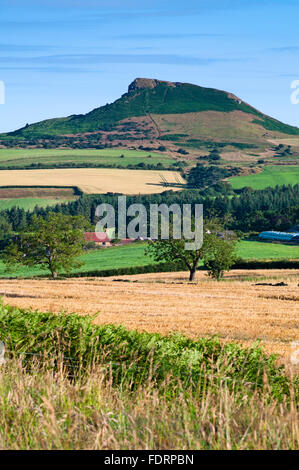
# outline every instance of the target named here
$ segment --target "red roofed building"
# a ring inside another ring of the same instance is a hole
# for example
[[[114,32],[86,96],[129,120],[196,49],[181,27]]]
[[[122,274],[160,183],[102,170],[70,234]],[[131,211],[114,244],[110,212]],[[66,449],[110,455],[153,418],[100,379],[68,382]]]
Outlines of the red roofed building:
[[[85,242],[93,242],[98,245],[110,246],[110,241],[111,241],[106,232],[85,232],[84,235]]]

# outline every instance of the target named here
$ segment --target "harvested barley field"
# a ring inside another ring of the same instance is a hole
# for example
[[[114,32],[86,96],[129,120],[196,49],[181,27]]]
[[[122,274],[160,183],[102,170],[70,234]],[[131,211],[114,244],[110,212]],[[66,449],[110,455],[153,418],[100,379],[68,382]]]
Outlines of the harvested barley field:
[[[178,172],[149,170],[135,170],[96,168],[81,169],[57,169],[35,170],[0,170],[0,186],[64,186],[76,186],[82,190],[85,194],[97,194],[111,192],[127,194],[150,194],[163,192],[166,188],[162,180],[162,175],[168,183],[175,184],[170,188],[173,190],[180,190],[181,188],[176,187],[177,183],[184,184],[184,181]]]
[[[149,274],[108,278],[84,278],[61,281],[33,280],[0,280],[0,293],[4,298],[4,302],[15,306],[55,312],[77,312],[84,315],[98,313],[95,324],[122,324],[129,328],[165,334],[169,332],[179,331],[193,338],[209,335],[217,335],[225,341],[235,340],[247,346],[253,344],[259,337],[266,352],[279,354],[288,361],[292,352],[292,342],[299,339],[299,274],[294,270],[268,270],[246,271],[235,270],[226,275],[225,281],[217,282],[208,278],[205,272],[199,272],[197,283],[187,283],[187,273],[173,273]],[[288,286],[255,285],[259,283],[276,284],[283,281]]]

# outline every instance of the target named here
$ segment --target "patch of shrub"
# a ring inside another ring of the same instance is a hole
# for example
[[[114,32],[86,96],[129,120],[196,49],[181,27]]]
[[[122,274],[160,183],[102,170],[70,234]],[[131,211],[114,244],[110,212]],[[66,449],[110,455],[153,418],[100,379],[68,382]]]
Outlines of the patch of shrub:
[[[284,368],[275,366],[276,356],[267,356],[258,345],[246,349],[234,343],[222,345],[217,338],[192,340],[180,334],[163,335],[143,332],[130,331],[121,326],[110,325],[100,326],[92,324],[92,317],[85,317],[74,314],[60,314],[56,315],[21,309],[0,304],[0,340],[4,341],[9,354],[16,354],[23,358],[24,365],[30,369],[30,364],[38,357],[52,359],[54,366],[56,360],[64,363],[66,367],[70,366],[72,375],[83,374],[86,367],[97,361],[110,369],[111,379],[114,385],[129,385],[134,390],[150,379],[158,385],[168,379],[168,393],[171,395],[177,391],[177,385],[181,389],[199,394],[211,384],[217,391],[217,385],[226,381],[229,389],[248,392],[263,391],[265,386],[272,396],[278,400],[283,400],[289,396],[290,380],[284,374]],[[208,374],[214,373],[217,369],[217,376],[210,379]],[[267,375],[268,384],[264,386],[264,375]]]

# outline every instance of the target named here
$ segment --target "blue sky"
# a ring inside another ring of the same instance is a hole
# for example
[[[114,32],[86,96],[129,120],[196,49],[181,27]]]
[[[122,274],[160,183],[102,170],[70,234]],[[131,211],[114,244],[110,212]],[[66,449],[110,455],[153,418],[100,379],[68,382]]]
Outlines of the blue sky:
[[[113,101],[126,91],[129,84],[136,76],[194,83],[198,85],[217,88],[232,92],[267,114],[299,127],[299,105],[292,105],[290,100],[292,80],[299,80],[299,45],[298,28],[299,0],[150,0],[0,0],[0,79],[6,85],[6,103],[0,106],[0,132],[14,130],[26,124],[49,118],[89,112],[94,108]]]

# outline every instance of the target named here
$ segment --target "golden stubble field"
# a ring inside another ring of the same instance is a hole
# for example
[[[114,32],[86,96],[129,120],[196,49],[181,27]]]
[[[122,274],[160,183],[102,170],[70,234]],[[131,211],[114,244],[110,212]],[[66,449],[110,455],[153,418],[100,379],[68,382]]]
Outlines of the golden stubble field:
[[[218,282],[209,279],[204,272],[199,272],[197,283],[187,283],[187,273],[172,273],[150,274],[109,278],[85,278],[60,281],[36,280],[0,280],[0,293],[4,298],[4,302],[15,306],[55,312],[65,311],[79,313],[83,315],[99,313],[94,323],[101,324],[122,324],[131,329],[166,334],[170,332],[178,331],[194,338],[203,336],[218,335],[224,341],[237,341],[246,346],[253,344],[259,337],[266,353],[277,353],[289,362],[292,352],[292,342],[299,340],[299,274],[294,270],[260,271],[233,271],[226,275],[226,281]],[[258,282],[276,283],[283,280],[288,286],[256,286]]]
[[[161,175],[165,178],[167,182],[176,184],[178,180],[183,185],[185,182],[178,172],[150,170],[136,170],[96,168],[85,168],[81,169],[60,169],[30,170],[0,170],[0,186],[60,186],[64,187],[69,186],[78,186],[85,194],[97,194],[111,192],[127,194],[150,194],[162,192],[166,190]],[[171,190],[178,190],[182,189],[174,186]]]

